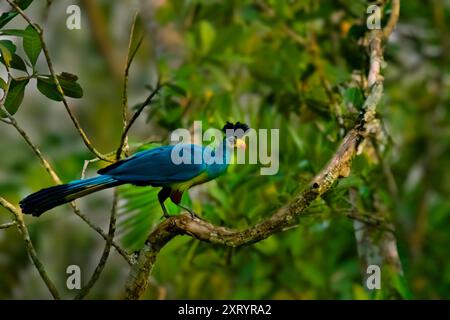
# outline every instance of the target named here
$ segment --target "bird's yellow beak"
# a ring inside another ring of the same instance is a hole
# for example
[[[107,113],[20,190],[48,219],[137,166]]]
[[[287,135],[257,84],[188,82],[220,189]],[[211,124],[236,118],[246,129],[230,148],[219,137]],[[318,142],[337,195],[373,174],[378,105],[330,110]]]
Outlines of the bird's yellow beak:
[[[244,140],[242,139],[237,138],[235,144],[236,148],[245,150],[246,148],[246,144]]]

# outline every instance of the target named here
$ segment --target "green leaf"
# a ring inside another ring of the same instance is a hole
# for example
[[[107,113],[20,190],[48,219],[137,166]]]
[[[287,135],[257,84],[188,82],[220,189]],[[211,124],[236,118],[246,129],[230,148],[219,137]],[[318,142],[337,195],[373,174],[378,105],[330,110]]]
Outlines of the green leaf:
[[[185,90],[181,87],[177,85],[170,83],[166,83],[165,85],[169,90],[170,88],[170,93],[177,96],[185,97],[187,94],[186,90]]]
[[[362,93],[360,89],[356,87],[350,87],[345,91],[344,96],[344,103],[348,105],[353,105],[356,109],[360,109],[362,106],[364,102],[364,98]]]
[[[199,27],[200,37],[201,47],[201,51],[204,55],[205,54],[209,52],[211,48],[216,35],[216,34],[215,30],[211,23],[205,20],[200,22]]]
[[[393,285],[394,287],[401,296],[404,299],[408,299],[408,300],[413,298],[412,294],[409,288],[406,280],[404,276],[399,274],[396,274],[393,279]]]
[[[18,13],[14,11],[9,11],[11,12],[6,12],[1,15],[0,18],[0,28],[1,28],[5,25],[15,17],[19,14]]]
[[[354,284],[352,290],[353,288],[353,296],[355,300],[369,300],[369,296],[363,286],[362,286],[358,284]]]
[[[83,95],[83,91],[80,85],[76,81],[77,77],[73,75],[67,73],[63,73],[57,76],[59,82],[63,91],[65,96],[76,98],[81,98]],[[41,75],[37,77],[37,87],[40,92],[50,99],[57,101],[61,101],[62,99],[61,95],[58,90],[56,85],[50,75]]]
[[[4,106],[8,112],[12,115],[16,113],[19,107],[22,102],[24,95],[25,88],[27,84],[29,81],[28,79],[24,80],[20,80],[18,81],[13,79],[11,82],[9,89],[8,94],[5,99]],[[0,114],[0,116],[4,117],[5,115],[4,114]]]
[[[0,40],[0,44],[1,44],[8,49],[12,56],[16,51],[16,45],[10,40]]]
[[[78,80],[78,76],[67,72],[62,72],[59,76],[60,79],[63,79],[68,80],[74,82],[76,82]]]
[[[56,85],[52,84],[39,78],[37,80],[37,88],[43,95],[52,100],[56,101],[60,101],[62,100],[62,96],[58,91]]]
[[[16,47],[12,41],[8,40],[0,40],[0,50],[2,61],[5,65],[9,68],[13,56],[16,50]]]
[[[26,72],[27,72],[27,68],[25,63],[22,59],[21,57],[16,54],[14,54],[10,63],[10,67],[14,69],[20,70]]]
[[[0,28],[2,28],[15,17],[19,14],[15,9],[12,9],[12,10],[8,12],[4,12],[0,17]],[[34,1],[32,0],[15,0],[17,1],[13,1],[19,6],[20,9],[24,10]]]
[[[65,96],[66,96],[74,98],[81,98],[83,95],[83,91],[81,87],[77,82],[70,80],[65,79],[58,77],[58,79],[63,90]]]
[[[0,30],[0,35],[4,35],[13,36],[23,37],[25,34],[25,30],[17,29],[6,29],[4,30]]]
[[[25,63],[21,57],[16,54],[14,54],[11,61],[11,68],[12,68],[26,72],[27,72],[27,68]]]
[[[25,32],[23,36],[23,44],[24,50],[33,66],[35,65],[39,55],[42,49],[42,46],[40,38],[38,33],[32,26],[28,26],[25,30]]]
[[[129,186],[120,186],[119,191],[120,202],[118,210],[118,224],[117,235],[125,247],[130,250],[136,250],[141,248],[150,231],[152,226],[159,218],[162,212],[159,204],[157,200],[157,194],[158,190],[154,188]]]

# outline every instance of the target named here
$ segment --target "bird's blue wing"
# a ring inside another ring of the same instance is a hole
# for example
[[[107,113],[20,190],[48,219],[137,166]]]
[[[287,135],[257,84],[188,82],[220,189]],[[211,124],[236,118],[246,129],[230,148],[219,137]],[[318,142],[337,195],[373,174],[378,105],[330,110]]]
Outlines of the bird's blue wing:
[[[197,176],[206,170],[207,165],[202,160],[199,164],[194,163],[194,154],[203,154],[203,148],[197,145],[185,144],[186,145],[166,146],[160,147],[140,152],[126,159],[117,162],[103,169],[99,170],[98,174],[104,174],[112,176],[116,180],[139,184],[166,185],[171,183],[189,180]],[[173,151],[186,155],[186,157],[192,159],[187,163],[177,163],[173,158]],[[179,149],[174,150],[175,147]]]

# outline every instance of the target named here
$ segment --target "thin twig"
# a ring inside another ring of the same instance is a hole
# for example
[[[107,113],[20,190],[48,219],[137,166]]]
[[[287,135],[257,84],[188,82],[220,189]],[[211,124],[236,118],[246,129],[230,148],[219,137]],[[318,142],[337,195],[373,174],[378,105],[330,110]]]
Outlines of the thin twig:
[[[150,94],[146,99],[140,106],[138,110],[134,113],[132,117],[123,131],[118,149],[117,150],[119,151],[117,151],[120,157],[121,152],[120,151],[123,147],[127,136],[129,131],[134,123],[139,117],[142,112],[145,108],[146,107],[152,103],[153,99],[162,87],[163,85],[158,81],[156,87]]]
[[[303,37],[302,38],[299,34],[286,24],[283,24],[282,27],[283,31],[293,40],[298,44],[302,46],[304,46],[308,43],[307,42]]]
[[[46,170],[56,184],[62,184],[61,180],[48,162],[44,157],[39,149],[31,140],[27,134],[18,124],[14,117],[10,115],[2,104],[2,111],[6,113],[11,123],[21,135],[39,159]],[[72,206],[74,213],[78,216],[107,241],[108,237],[102,229],[98,227],[88,219],[86,215],[82,214],[78,207],[76,205],[74,201],[69,204]],[[46,47],[42,35],[42,31],[38,26],[33,24],[23,11],[14,3],[7,0],[24,18],[29,24],[33,26],[40,35],[43,48],[45,53]],[[126,261],[130,266],[133,262],[129,255],[115,241],[111,241],[113,246]],[[68,107],[67,102],[63,96],[63,101],[71,117],[76,123],[74,123],[77,129],[81,129],[80,134],[84,134],[84,132],[78,124],[77,128],[77,121],[72,115],[71,111]],[[51,61],[47,51],[46,57],[50,70],[53,76],[54,73]],[[112,161],[96,153],[94,148],[92,151],[97,157],[99,159],[111,162]],[[61,95],[63,95],[61,87],[59,85]],[[88,139],[87,142],[91,145]],[[60,84],[55,81],[55,83]]]
[[[9,113],[2,102],[0,105],[0,109],[7,117],[10,123],[19,133],[26,142],[31,148],[35,154],[40,160],[43,166],[54,182],[61,185],[61,181],[46,159],[44,157],[41,152],[37,147],[31,140],[27,133],[23,130],[17,122],[15,118]],[[7,96],[9,88],[12,78],[10,73],[8,73],[8,78],[7,87],[5,93]]]
[[[102,160],[97,157],[92,159],[86,160],[84,161],[81,173],[81,179],[84,179],[85,177],[86,172],[88,168],[89,164],[100,161]],[[115,156],[116,152],[117,151],[113,151],[105,154],[103,155],[109,159]]]
[[[59,177],[48,162],[44,157],[39,149],[35,146],[26,133],[18,124],[15,119],[11,115],[7,114],[13,119],[13,124],[16,129],[21,135],[36,155],[40,160],[43,166],[52,179],[57,185],[62,183]],[[71,202],[70,204],[75,214],[81,218],[85,222],[94,230],[102,236],[107,241],[107,236],[101,228],[97,226],[87,218],[87,216],[82,213],[76,205],[75,202]],[[131,266],[132,262],[128,254],[116,242],[113,242],[113,246]],[[5,112],[4,107],[1,111]]]
[[[61,184],[62,183],[60,179],[47,160],[45,159],[40,150],[31,140],[27,133],[21,128],[15,119],[15,118],[8,114],[10,120],[15,129],[16,129],[33,151],[35,154],[39,159],[42,165],[47,172],[50,176],[53,181],[57,184]]]
[[[112,245],[112,241],[115,233],[116,227],[116,221],[118,198],[118,193],[117,188],[114,191],[114,195],[110,218],[108,235],[101,258],[90,279],[88,282],[75,297],[76,301],[82,299],[86,296],[97,281],[105,267],[110,251]]]
[[[85,175],[88,167],[90,163],[93,163],[99,161],[99,159],[98,158],[94,158],[96,159],[85,160],[82,168],[81,177],[79,178],[84,179],[85,177]]]
[[[375,29],[370,32],[369,37],[369,45],[370,57],[370,65],[369,72],[367,78],[367,83],[369,88],[378,81],[382,81],[383,79],[381,75],[381,70],[384,59],[383,54],[382,46],[383,32],[380,30]]]
[[[71,203],[73,209],[75,214],[78,216],[103,238],[104,240],[108,241],[109,237],[108,236],[101,228],[97,226],[84,215],[74,203]],[[125,260],[130,266],[134,263],[134,259],[115,241],[113,240],[111,241],[112,245],[116,250]]]
[[[393,233],[396,232],[389,226],[385,225],[384,221],[378,217],[376,216],[371,216],[362,214],[355,212],[351,212],[346,214],[346,217],[352,220],[361,222],[362,223],[375,229],[376,229]]]
[[[31,20],[21,8],[17,4],[10,0],[6,0],[14,9],[18,11],[21,16],[35,29],[39,36],[47,65],[56,87],[62,98],[62,101],[69,116],[87,148],[97,157],[102,160],[109,162],[113,162],[112,160],[107,158],[95,149],[72,111],[65,97],[64,92],[61,86],[58,78],[54,70],[53,65],[46,43],[44,39],[44,33],[42,28]]]
[[[50,175],[55,182],[59,184],[61,182],[56,174],[52,169],[50,165],[43,156],[39,149],[33,144],[30,138],[26,132],[21,128],[15,119],[8,111],[4,106],[3,101],[1,101],[0,105],[1,111],[5,114],[9,121],[9,124],[13,125],[15,128],[24,139],[27,143],[32,149],[36,155],[41,161],[43,165],[46,170]],[[9,88],[12,78],[10,73],[8,73],[8,77],[7,88],[5,92],[5,96],[8,94]]]
[[[0,225],[0,229],[6,229],[17,225],[17,222],[16,221],[12,221],[12,222],[5,223]]]
[[[127,52],[125,60],[124,74],[123,78],[122,99],[122,118],[123,132],[126,130],[128,121],[128,89],[129,71],[133,60],[143,40],[143,36],[142,35],[137,44],[133,50],[132,49],[133,37],[137,20],[137,12],[134,16],[133,21],[130,32]],[[128,153],[128,137],[126,134],[123,141],[117,150],[116,156],[116,160],[120,159],[123,152]]]
[[[26,247],[28,253],[45,284],[49,290],[54,299],[60,299],[60,295],[56,287],[52,281],[49,277],[46,271],[44,266],[37,256],[37,254],[29,235],[28,230],[23,219],[23,216],[21,211],[6,200],[0,196],[0,205],[13,214],[15,217],[18,228],[23,237]]]
[[[281,27],[284,32],[292,39],[297,43],[302,46],[308,45],[306,39],[301,36],[287,24],[283,22],[282,21]],[[276,11],[269,6],[265,1],[261,0],[256,0],[255,3],[263,12],[267,17],[273,18],[277,16],[277,15]]]
[[[386,40],[390,35],[396,26],[399,19],[400,11],[400,0],[392,0],[392,8],[391,12],[390,17],[383,31],[383,35]]]
[[[63,182],[61,180],[50,164],[46,159],[38,147],[34,144],[29,136],[25,131],[18,123],[15,118],[7,111],[3,104],[0,104],[0,109],[8,118],[11,123],[18,132],[33,151],[40,161],[42,165],[51,178],[55,184],[60,184]],[[97,226],[87,218],[87,216],[82,213],[76,205],[75,202],[71,202],[70,204],[75,214],[81,218],[85,222],[94,230],[102,236],[107,241],[107,236],[103,230]],[[133,263],[130,257],[120,245],[113,241],[113,245],[114,247],[126,261],[130,265]],[[8,85],[12,79],[9,75],[8,80]],[[9,84],[7,88],[8,91]]]

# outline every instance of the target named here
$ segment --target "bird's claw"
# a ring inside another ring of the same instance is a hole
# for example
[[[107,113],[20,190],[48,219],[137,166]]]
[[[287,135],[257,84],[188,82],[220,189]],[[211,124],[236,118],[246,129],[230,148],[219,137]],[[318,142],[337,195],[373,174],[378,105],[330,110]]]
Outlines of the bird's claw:
[[[196,219],[201,219],[194,211],[188,210],[189,213],[192,219],[198,218]]]
[[[170,215],[166,212],[164,212],[160,219],[160,220],[167,219],[171,217],[171,215]]]
[[[199,216],[192,210],[179,204],[178,205],[179,207],[188,212],[192,220],[193,219],[201,219],[201,217]],[[160,219],[167,219],[171,217],[166,210],[163,210],[163,214]]]
[[[192,210],[188,208],[181,205],[177,205],[181,208],[187,211],[192,219],[198,218],[196,219],[201,219],[200,216],[199,216]]]

